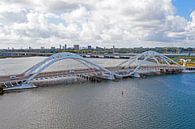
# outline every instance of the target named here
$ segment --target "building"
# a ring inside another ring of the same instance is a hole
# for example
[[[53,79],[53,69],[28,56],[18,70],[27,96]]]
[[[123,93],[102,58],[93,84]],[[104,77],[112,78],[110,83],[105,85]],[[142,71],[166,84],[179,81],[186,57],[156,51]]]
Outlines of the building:
[[[55,50],[55,47],[51,47],[52,50]]]
[[[73,48],[75,50],[79,50],[79,45],[74,45]]]
[[[51,47],[51,48],[50,52],[54,53],[57,52],[55,47]]]
[[[67,45],[65,44],[63,47],[64,51],[65,50],[67,49]]]
[[[90,44],[88,47],[88,50],[92,50],[92,46]]]
[[[46,47],[41,47],[41,50],[44,50],[45,48]]]
[[[113,44],[112,53],[115,53],[115,46]]]

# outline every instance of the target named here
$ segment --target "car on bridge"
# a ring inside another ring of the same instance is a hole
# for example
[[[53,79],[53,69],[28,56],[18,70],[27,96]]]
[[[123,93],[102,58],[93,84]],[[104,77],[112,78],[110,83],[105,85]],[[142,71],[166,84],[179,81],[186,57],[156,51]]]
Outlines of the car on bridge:
[[[10,75],[10,80],[15,80],[19,78],[15,75]]]

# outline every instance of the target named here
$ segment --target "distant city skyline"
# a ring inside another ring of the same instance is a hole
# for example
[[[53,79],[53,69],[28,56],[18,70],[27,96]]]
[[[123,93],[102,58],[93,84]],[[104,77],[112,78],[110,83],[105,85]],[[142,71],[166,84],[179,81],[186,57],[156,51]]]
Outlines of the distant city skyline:
[[[185,48],[183,49],[191,48],[195,49],[195,47],[187,46],[181,47],[183,46],[159,46],[161,47],[157,46],[151,47],[147,46],[143,47],[144,46],[130,47],[117,47],[114,45],[108,47],[104,47],[95,45],[94,46],[89,44],[90,45],[85,45],[73,44],[69,45],[65,44],[62,44],[58,45],[54,46],[56,45],[54,45],[50,47],[49,46],[33,47],[29,46],[25,47],[10,47],[0,48],[0,50],[4,49],[8,49],[6,50],[11,49],[9,50],[14,49],[27,49],[25,50],[30,49],[59,49],[64,50],[73,49],[77,50],[75,49],[79,50],[84,49],[92,49],[101,48],[106,49],[119,48],[117,49],[125,48],[129,49],[140,48]]]
[[[89,46],[87,45],[113,48],[112,46],[123,48],[144,47],[195,47],[195,0],[190,0],[186,1],[182,0],[107,0],[87,0],[83,1],[75,0],[70,1],[68,0],[51,0],[46,2],[43,0],[0,0],[0,49],[7,48],[26,48],[30,47],[35,48],[58,46],[61,44],[67,44],[69,47],[77,44],[81,46]]]

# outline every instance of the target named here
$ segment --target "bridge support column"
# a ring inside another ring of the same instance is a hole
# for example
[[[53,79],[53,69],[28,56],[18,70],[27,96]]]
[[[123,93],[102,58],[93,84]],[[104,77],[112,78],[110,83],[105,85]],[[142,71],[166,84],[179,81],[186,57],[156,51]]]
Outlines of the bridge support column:
[[[4,93],[4,91],[2,86],[0,86],[0,95]]]
[[[116,79],[111,73],[108,77],[108,80],[115,80]]]
[[[141,77],[139,73],[137,73],[137,72],[133,74],[134,77],[139,78]]]

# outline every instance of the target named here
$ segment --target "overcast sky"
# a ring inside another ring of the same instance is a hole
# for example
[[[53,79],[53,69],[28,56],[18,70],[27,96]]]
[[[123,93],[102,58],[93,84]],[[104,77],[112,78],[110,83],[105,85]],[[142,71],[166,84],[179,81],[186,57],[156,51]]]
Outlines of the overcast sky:
[[[187,47],[195,47],[195,0],[0,0],[0,48],[14,47],[17,48],[26,48],[30,46],[34,48],[39,48],[42,46],[49,47],[53,46],[57,47],[61,44],[66,44],[71,47],[74,44],[79,44],[82,46],[90,45],[95,46],[110,47],[114,45],[117,47],[152,47],[165,46],[176,47],[180,46]]]

